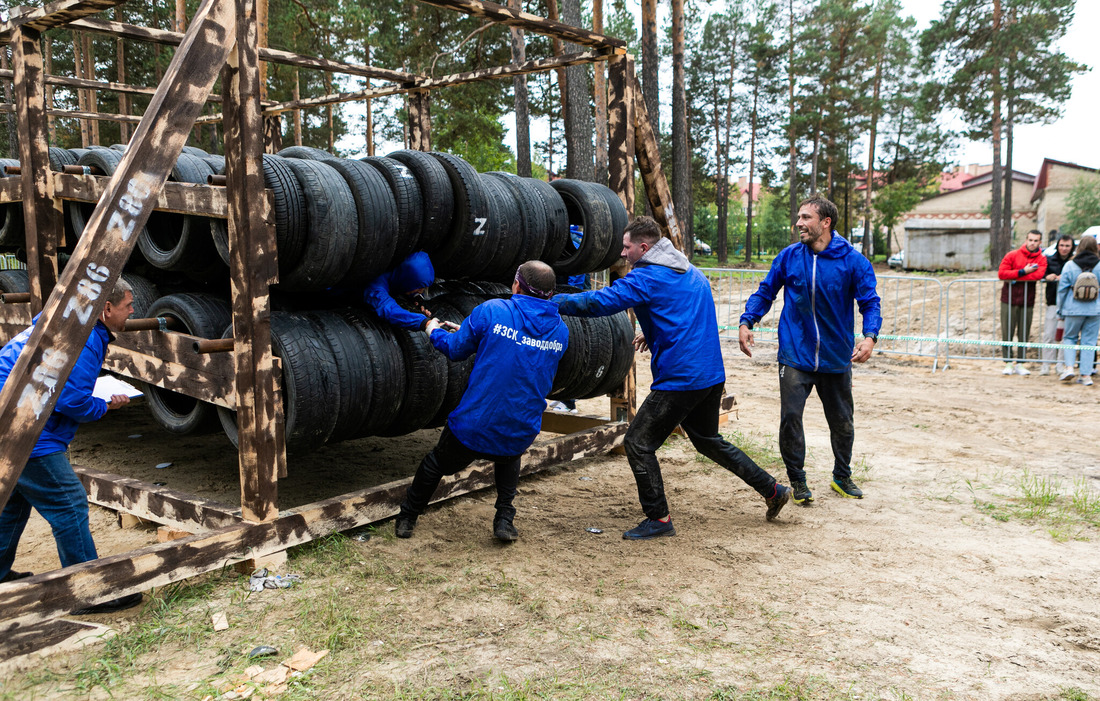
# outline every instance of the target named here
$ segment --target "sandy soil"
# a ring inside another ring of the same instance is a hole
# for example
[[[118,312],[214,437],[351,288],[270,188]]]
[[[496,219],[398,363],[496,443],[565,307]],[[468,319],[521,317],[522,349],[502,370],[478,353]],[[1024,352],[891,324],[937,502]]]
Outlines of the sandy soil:
[[[812,508],[789,506],[775,523],[765,523],[761,499],[724,470],[696,456],[683,439],[673,439],[660,453],[678,537],[643,543],[621,541],[619,533],[642,518],[625,457],[590,459],[522,482],[517,522],[522,538],[514,547],[501,548],[490,539],[491,493],[461,498],[425,514],[412,541],[376,538],[358,545],[366,556],[439,577],[440,583],[412,588],[400,600],[403,629],[390,634],[399,654],[359,670],[369,682],[462,687],[495,671],[532,679],[579,669],[611,667],[660,696],[693,697],[721,685],[774,685],[789,679],[823,679],[840,689],[852,686],[875,698],[1040,699],[1072,686],[1100,697],[1100,529],[1078,520],[995,518],[974,499],[1009,508],[1020,501],[1023,474],[1100,499],[1100,472],[1095,447],[1096,390],[1036,375],[1003,377],[998,364],[953,363],[949,371],[931,373],[931,364],[879,356],[856,370],[856,480],[868,495],[861,501],[842,499],[827,489],[832,459],[821,405],[812,396],[806,414]],[[81,431],[73,448],[72,461],[236,503],[236,458],[222,435],[172,441],[133,406]],[[284,508],[410,473],[436,434],[425,432],[409,438],[359,441],[290,460],[290,477],[280,485]],[[752,360],[727,347],[727,388],[739,398],[738,415],[728,427],[777,476],[778,393],[773,351],[763,346]],[[154,540],[150,531],[118,529],[109,513],[93,508],[94,534],[102,554],[124,551]],[[57,565],[49,532],[39,520],[25,534],[15,568],[39,571]],[[597,413],[605,402],[591,400],[581,410]],[[467,582],[477,595],[455,595]],[[648,386],[648,372],[641,368],[640,386]]]

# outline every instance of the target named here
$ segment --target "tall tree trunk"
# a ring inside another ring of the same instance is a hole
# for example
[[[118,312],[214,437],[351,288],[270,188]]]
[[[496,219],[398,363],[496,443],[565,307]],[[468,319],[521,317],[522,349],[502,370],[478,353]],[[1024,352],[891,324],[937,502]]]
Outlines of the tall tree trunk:
[[[47,74],[53,74],[52,53],[52,40],[50,36],[43,36],[44,52],[44,67]],[[55,118],[47,113],[47,130],[48,138],[51,144],[56,143],[56,127]],[[45,88],[45,103],[48,109],[54,107],[54,88],[48,84]],[[6,46],[4,51],[0,51],[6,62]],[[12,147],[13,153],[17,152],[17,148],[13,143]],[[13,125],[15,116],[13,113],[10,117]]]
[[[793,225],[797,219],[798,206],[797,185],[797,179],[795,113],[794,91],[795,85],[794,48],[794,0],[789,0],[789,16],[788,37],[789,41],[788,58],[788,91],[789,113],[788,133],[789,147],[789,209],[790,219],[789,225],[790,244],[794,244],[799,240]]]
[[[728,226],[728,182],[725,171],[725,158],[723,152],[724,144],[720,127],[720,118],[717,79],[712,82],[713,128],[715,143],[715,160],[716,234],[715,245],[718,262],[724,265],[728,260],[728,246],[727,242]]]
[[[643,92],[643,99],[655,134],[660,140],[659,117],[659,68],[658,45],[656,21],[656,12],[657,0],[641,0],[642,26],[641,36],[642,50],[642,63],[641,80]]]
[[[1003,235],[1008,242],[1012,242],[1014,231],[1012,204],[1012,192],[1014,180],[1013,153],[1014,93],[1014,84],[1015,80],[1014,71],[1010,63],[1008,70],[1008,84],[1007,82],[1005,136],[1006,148],[1003,217]]]
[[[300,108],[293,111],[294,118],[293,122],[294,126],[294,144],[298,146],[302,146],[302,121]],[[296,101],[300,100],[300,83],[299,70],[295,67],[294,77],[294,81],[292,97]]]
[[[684,243],[684,250],[690,258],[694,250],[693,229],[692,224],[693,214],[690,210],[691,181],[690,158],[687,140],[687,110],[685,89],[684,0],[671,0],[672,57],[673,67],[672,120],[671,130],[672,146],[673,203],[677,214]]]
[[[736,35],[732,41],[730,52],[730,61],[725,90],[725,142],[722,151],[722,161],[721,180],[723,188],[723,195],[722,202],[726,212],[726,228],[723,233],[724,239],[723,243],[727,252],[727,258],[722,261],[728,261],[728,220],[730,193],[729,180],[729,173],[730,161],[729,156],[731,145],[733,120],[732,111],[734,96],[733,88],[736,68]]]
[[[375,149],[374,126],[372,110],[372,100],[368,97],[365,102],[366,131],[365,136],[367,152],[368,157],[375,157]],[[371,61],[371,45],[365,44],[365,56],[368,66]],[[371,88],[372,82],[369,76],[366,81],[366,88]]]
[[[116,41],[116,80],[120,83],[126,83],[126,71],[125,48],[123,39],[119,38]],[[127,116],[130,112],[130,98],[128,94],[120,92],[118,96],[118,112]],[[131,124],[120,121],[119,125],[121,142],[128,143],[130,139]],[[114,20],[120,22],[126,21],[122,6],[115,6],[114,11]],[[51,104],[48,99],[47,104]]]
[[[757,128],[759,85],[759,66],[754,77],[753,90],[753,104],[751,116],[750,154],[750,165],[748,181],[748,194],[746,212],[745,257],[745,263],[751,263],[753,242],[752,230],[753,218],[753,184],[755,160],[755,143]]]
[[[1005,239],[1002,221],[1003,212],[1002,205],[1002,168],[1001,164],[1002,118],[1001,112],[1002,90],[999,57],[995,54],[999,51],[1001,19],[1001,0],[993,0],[993,39],[991,49],[994,53],[995,62],[992,74],[993,109],[991,126],[993,149],[991,209],[991,239],[990,243],[991,267],[997,268],[1004,256],[1009,251],[1010,243]]]
[[[605,62],[597,62],[591,65],[594,71],[593,96],[595,108],[595,181],[606,186],[609,180],[609,152],[608,119],[606,66]],[[593,0],[592,6],[593,26],[593,31],[599,34],[603,34],[603,0]]]
[[[93,42],[91,34],[84,33],[83,41],[84,77],[89,80],[95,80],[95,59]],[[100,125],[98,120],[89,120],[90,139],[93,144],[101,145],[100,132]],[[87,89],[87,110],[94,113],[98,111],[98,98],[97,91],[93,89]]]
[[[561,112],[564,118],[566,111],[566,102],[568,75],[565,68],[557,68],[555,70],[558,80]],[[560,21],[559,12],[558,0],[547,0],[548,8],[548,19],[555,21]],[[561,39],[556,37],[551,37],[552,56],[561,56],[564,52],[563,43]]]
[[[881,81],[884,57],[880,49],[876,62],[875,77],[873,91],[868,152],[868,162],[866,178],[864,229],[862,252],[864,256],[870,259],[873,251],[872,214],[872,205],[875,174],[874,166],[876,147],[878,111]]]
[[[328,150],[331,154],[334,150],[334,113],[332,105],[330,104],[325,107],[328,137],[327,141],[328,145]],[[323,83],[326,95],[331,95],[333,91],[332,77],[332,73],[327,71],[323,73]]]
[[[818,121],[814,128],[813,141],[813,146],[811,162],[810,197],[818,195],[818,182],[820,142],[822,120],[819,115]]]
[[[516,116],[515,130],[516,138],[517,175],[524,177],[531,177],[531,160],[530,119],[526,75],[513,76],[514,105]],[[510,27],[512,63],[522,64],[525,60],[525,42],[523,29],[515,27]],[[520,0],[509,0],[509,8],[519,12],[522,8]]]
[[[567,174],[569,178],[588,181],[595,180],[593,141],[594,124],[590,104],[590,93],[588,89],[587,66],[579,65],[567,67],[567,90],[565,126]],[[561,0],[562,21],[567,24],[579,27],[582,21],[581,16],[580,0]],[[581,47],[570,44],[567,51],[578,51]]]

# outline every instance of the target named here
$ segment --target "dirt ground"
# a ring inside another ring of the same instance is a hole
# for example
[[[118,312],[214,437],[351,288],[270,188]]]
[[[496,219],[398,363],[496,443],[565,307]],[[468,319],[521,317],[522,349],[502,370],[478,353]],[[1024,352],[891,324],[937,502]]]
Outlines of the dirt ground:
[[[131,672],[91,690],[74,682],[100,652],[75,653],[47,661],[48,675],[18,674],[5,682],[10,698],[132,696],[147,686],[170,696],[202,698],[228,666],[210,666],[214,656],[271,640],[333,649],[302,698],[529,698],[797,698],[1100,699],[1100,471],[1095,436],[1096,390],[1037,375],[1002,377],[999,363],[954,362],[946,372],[931,372],[931,363],[879,356],[855,370],[856,430],[855,479],[868,495],[861,501],[844,499],[827,489],[832,460],[821,406],[813,396],[806,410],[809,477],[817,501],[809,508],[788,505],[776,522],[765,523],[763,502],[742,483],[674,437],[660,453],[677,537],[628,543],[619,534],[642,518],[626,458],[615,456],[585,460],[521,482],[518,502],[520,542],[503,548],[490,537],[493,494],[482,492],[429,510],[410,541],[396,541],[386,523],[366,542],[347,539],[338,557],[319,547],[291,559],[288,568],[307,573],[303,586],[246,598],[241,580],[215,574],[198,610],[227,605],[235,629],[220,635],[203,628],[133,653]],[[158,430],[138,405],[80,430],[71,460],[236,504],[236,457],[223,435],[174,440]],[[410,474],[437,434],[429,431],[401,439],[359,441],[290,460],[290,477],[280,484],[283,508]],[[727,346],[727,389],[738,397],[738,413],[724,430],[777,477],[778,392],[774,348],[761,347],[751,361]],[[118,529],[111,514],[93,507],[94,534],[102,555],[124,551],[153,541],[152,531]],[[37,520],[25,535],[14,568],[41,571],[57,565],[49,530]],[[154,606],[103,619],[126,631],[152,626]],[[600,413],[604,400],[581,402],[584,413]],[[648,387],[648,368],[641,364],[639,386]]]

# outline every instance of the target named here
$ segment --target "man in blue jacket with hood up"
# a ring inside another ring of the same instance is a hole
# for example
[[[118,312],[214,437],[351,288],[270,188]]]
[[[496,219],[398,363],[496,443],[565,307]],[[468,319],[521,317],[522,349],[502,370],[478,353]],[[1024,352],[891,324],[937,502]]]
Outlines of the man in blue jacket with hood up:
[[[87,493],[68,461],[67,451],[79,424],[101,419],[106,412],[127,405],[130,399],[124,394],[112,396],[109,402],[92,395],[109,343],[123,328],[133,309],[132,289],[126,281],[120,279],[109,296],[99,321],[94,326],[60,394],[57,402],[0,516],[0,583],[31,576],[31,572],[16,572],[11,570],[19,540],[27,523],[32,506],[50,524],[62,567],[97,559],[98,555],[90,531]],[[13,338],[0,351],[0,387],[5,383],[34,328],[33,324]],[[112,612],[136,606],[142,601],[142,593],[137,593],[72,612],[77,615]]]
[[[528,261],[517,269],[510,300],[493,299],[476,306],[455,333],[448,333],[440,321],[429,319],[426,329],[434,346],[452,360],[462,360],[476,353],[468,385],[459,404],[448,418],[437,445],[420,463],[395,522],[395,535],[400,538],[411,538],[418,517],[426,508],[443,476],[456,474],[478,458],[494,461],[497,497],[493,531],[498,541],[511,542],[519,537],[513,522],[516,511],[512,504],[517,492],[521,457],[541,430],[541,420],[560,360],[568,344],[568,330],[551,300],[555,285],[554,271],[542,261]]]
[[[642,330],[634,345],[641,350],[652,348],[652,389],[631,423],[623,443],[638,489],[640,501],[646,517],[638,526],[623,533],[624,539],[641,540],[675,535],[655,452],[679,424],[698,451],[744,480],[766,500],[766,519],[772,521],[789,499],[790,489],[780,484],[739,449],[723,439],[718,431],[720,402],[724,391],[725,375],[710,282],[662,234],[653,218],[639,216],[624,229],[622,256],[632,265],[631,273],[600,290],[554,297],[562,314],[578,316],[607,316],[632,307]]]
[[[363,293],[363,301],[381,318],[396,326],[411,330],[423,330],[428,322],[427,313],[414,313],[403,308],[394,300],[394,295],[412,296],[423,293],[435,280],[434,268],[427,253],[420,251],[411,254],[393,269],[377,277],[368,284]]]
[[[781,286],[784,290],[784,304],[778,327],[781,412],[779,444],[796,504],[809,505],[814,499],[806,483],[803,414],[807,395],[816,387],[828,422],[834,461],[832,489],[845,498],[862,498],[863,492],[852,482],[850,463],[854,440],[851,362],[863,363],[871,356],[882,322],[875,274],[869,261],[832,229],[839,215],[834,203],[817,195],[802,202],[798,215],[800,243],[792,244],[779,253],[757,291],[747,300],[745,312],[740,318],[739,341],[741,350],[751,358],[754,342],[752,326],[767,314]],[[855,345],[853,301],[858,303],[863,323],[863,339]]]

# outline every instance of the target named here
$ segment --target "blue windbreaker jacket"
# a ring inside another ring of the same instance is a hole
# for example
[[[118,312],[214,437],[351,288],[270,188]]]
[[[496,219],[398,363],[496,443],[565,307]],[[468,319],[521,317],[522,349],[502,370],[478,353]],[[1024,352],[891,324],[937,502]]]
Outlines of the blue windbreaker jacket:
[[[432,344],[452,360],[461,360],[477,352],[468,386],[458,406],[448,417],[447,425],[464,446],[481,453],[498,456],[520,455],[531,445],[541,428],[541,419],[557,368],[569,341],[568,330],[552,302],[523,295],[513,295],[510,300],[494,299],[476,306],[457,332],[451,333],[436,328],[431,335]]]
[[[93,328],[61,392],[57,402],[30,456],[36,458],[67,450],[69,444],[75,436],[78,424],[97,420],[107,412],[107,402],[92,396],[92,391],[102,366],[111,334],[100,320]],[[17,335],[0,350],[0,387],[6,381],[33,329],[33,325]]]
[[[679,253],[668,239],[661,239],[634,266],[632,272],[602,289],[573,295],[558,295],[553,298],[562,314],[577,316],[607,316],[629,308],[633,309],[651,351],[652,390],[684,391],[708,388],[725,381],[725,376],[711,286],[706,277]]]
[[[412,330],[422,329],[427,319],[424,315],[402,309],[393,299],[393,294],[402,294],[431,285],[435,278],[434,268],[427,253],[420,251],[411,254],[395,268],[377,277],[368,284],[363,293],[363,301],[379,316],[393,325]]]
[[[803,243],[792,244],[779,253],[758,289],[748,300],[739,322],[751,327],[768,312],[780,288],[784,289],[784,304],[779,323],[779,363],[809,372],[842,373],[850,369],[854,340],[854,319],[853,300],[858,303],[863,323],[863,333],[878,333],[882,323],[876,278],[870,262],[846,240],[834,231],[830,243],[819,255]]]

